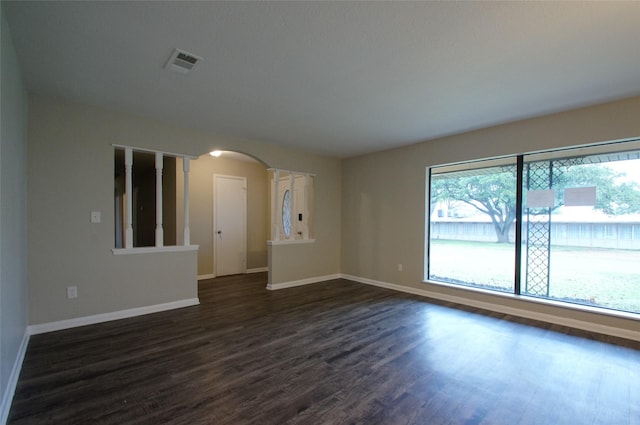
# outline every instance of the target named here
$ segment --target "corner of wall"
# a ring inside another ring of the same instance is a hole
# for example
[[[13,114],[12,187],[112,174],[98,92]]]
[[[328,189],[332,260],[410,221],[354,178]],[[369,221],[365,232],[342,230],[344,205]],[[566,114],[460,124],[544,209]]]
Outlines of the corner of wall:
[[[7,20],[4,15],[4,3],[0,6],[1,34],[1,82],[2,90],[0,102],[0,208],[0,259],[0,360],[0,425],[6,422],[29,338],[27,331],[26,257],[26,144],[27,96]]]

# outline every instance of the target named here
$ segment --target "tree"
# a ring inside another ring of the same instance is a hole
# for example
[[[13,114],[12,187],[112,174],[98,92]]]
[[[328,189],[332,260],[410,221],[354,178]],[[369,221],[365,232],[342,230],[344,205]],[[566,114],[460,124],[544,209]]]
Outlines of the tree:
[[[477,170],[477,173],[457,173],[437,175],[432,178],[431,187],[431,199],[432,211],[435,203],[454,200],[464,203],[489,216],[494,227],[498,243],[509,243],[509,231],[517,218],[516,203],[516,166],[504,166]],[[556,192],[557,199],[555,209],[562,205],[562,196],[565,188],[595,186],[597,192],[595,208],[611,215],[616,215],[640,212],[640,187],[634,182],[623,181],[624,173],[619,173],[601,164],[568,163],[569,165],[556,166],[553,179],[553,188]],[[543,213],[549,213],[546,208]]]
[[[516,178],[515,167],[501,167],[501,169],[485,169],[481,174],[448,178],[445,174],[443,178],[437,177],[432,180],[431,188],[432,200],[435,193],[438,202],[446,199],[459,201],[469,205],[489,216],[494,227],[499,242],[507,243],[509,230],[516,217]]]
[[[587,164],[576,166],[569,166],[564,174],[565,176],[562,182],[558,185],[561,190],[567,187],[578,187],[595,186],[597,191],[596,202],[595,209],[600,210],[606,214],[611,215],[620,215],[640,212],[640,186],[635,182],[625,181],[625,173],[618,172],[602,164]],[[554,188],[558,187],[554,183]]]

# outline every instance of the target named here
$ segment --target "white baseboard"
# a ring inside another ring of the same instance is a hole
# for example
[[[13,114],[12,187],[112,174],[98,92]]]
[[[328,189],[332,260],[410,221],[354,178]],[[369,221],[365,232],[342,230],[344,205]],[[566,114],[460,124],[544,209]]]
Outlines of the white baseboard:
[[[246,272],[248,274],[253,273],[266,272],[268,271],[268,267],[259,267],[261,268],[257,268],[247,269]]]
[[[334,275],[329,275],[309,278],[305,279],[274,284],[270,283],[267,285],[267,289],[272,290],[276,290],[305,285],[310,284],[331,280],[342,278],[340,274],[332,274]]]
[[[444,294],[437,292],[384,282],[345,274],[341,274],[342,278],[370,285],[412,294],[441,300],[511,315],[559,325],[577,329],[609,335],[637,341],[640,341],[640,331],[619,328],[560,316],[532,311],[527,309],[523,309],[475,300],[470,298]]]
[[[28,332],[32,335],[61,330],[99,323],[138,316],[169,310],[191,306],[199,304],[199,298],[193,298],[160,304],[129,309],[71,319],[28,326]]]
[[[268,267],[262,267],[258,268],[254,268],[245,270],[247,274],[255,273],[266,272],[268,271]],[[204,274],[206,275],[201,275],[197,276],[197,281],[203,280],[212,279],[216,277],[216,275],[214,274]]]
[[[22,340],[10,375],[2,399],[0,406],[0,424],[4,425],[7,422],[16,388],[29,340],[30,335],[27,328],[25,332]]]

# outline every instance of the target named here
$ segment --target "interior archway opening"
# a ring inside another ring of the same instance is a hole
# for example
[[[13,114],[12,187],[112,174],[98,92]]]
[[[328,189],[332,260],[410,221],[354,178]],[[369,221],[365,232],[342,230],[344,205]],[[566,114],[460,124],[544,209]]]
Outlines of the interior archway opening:
[[[189,216],[191,243],[199,246],[197,272],[199,280],[233,274],[263,272],[268,270],[268,248],[267,243],[270,233],[270,225],[269,172],[266,164],[252,156],[238,152],[224,150],[214,155],[206,153],[189,163]],[[183,202],[184,193],[178,192],[178,223],[184,216]],[[184,179],[182,166],[177,173],[178,188],[182,187]]]

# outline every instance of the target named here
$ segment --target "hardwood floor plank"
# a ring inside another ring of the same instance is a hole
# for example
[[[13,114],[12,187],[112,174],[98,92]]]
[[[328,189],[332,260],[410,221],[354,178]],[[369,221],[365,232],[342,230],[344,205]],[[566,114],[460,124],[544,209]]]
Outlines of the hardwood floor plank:
[[[640,343],[614,338],[427,299],[339,279],[285,290],[266,291],[266,273],[227,277],[199,282],[199,306],[39,335],[31,338],[10,414],[9,425],[66,424],[159,424],[182,425],[207,424],[401,424],[528,424],[640,424]]]

